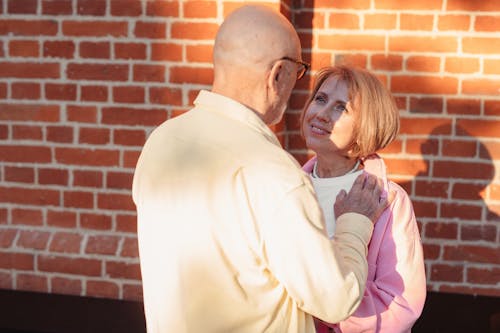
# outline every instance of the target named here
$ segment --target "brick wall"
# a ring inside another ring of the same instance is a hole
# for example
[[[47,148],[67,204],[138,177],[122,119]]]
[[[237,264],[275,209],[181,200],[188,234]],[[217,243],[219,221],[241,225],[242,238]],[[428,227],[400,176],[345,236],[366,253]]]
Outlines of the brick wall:
[[[135,213],[130,190],[135,163],[147,136],[157,124],[188,110],[199,89],[211,87],[211,47],[216,30],[225,15],[244,2],[230,1],[77,0],[0,0],[0,288],[125,299],[141,299],[139,263],[137,256]],[[393,0],[326,0],[276,1],[265,3],[280,10],[294,22],[302,41],[304,58],[313,63],[313,71],[328,64],[345,62],[368,68],[378,74],[395,94],[401,110],[402,124],[400,136],[384,153],[391,176],[405,187],[412,197],[424,241],[429,290],[499,296],[500,270],[500,176],[500,3],[496,1],[436,0],[403,1]],[[302,163],[308,155],[299,134],[298,116],[311,83],[308,76],[298,83],[283,121],[274,128],[286,148]]]

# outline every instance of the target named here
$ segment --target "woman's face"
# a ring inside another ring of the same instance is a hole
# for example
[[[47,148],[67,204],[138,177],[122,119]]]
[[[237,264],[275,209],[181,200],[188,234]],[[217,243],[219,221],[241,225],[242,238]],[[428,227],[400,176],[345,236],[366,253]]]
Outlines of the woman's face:
[[[307,147],[312,150],[318,155],[325,154],[335,154],[346,156],[348,152],[352,147],[355,122],[353,106],[352,101],[349,101],[349,93],[347,84],[333,75],[326,79],[318,90],[305,112],[302,127]]]

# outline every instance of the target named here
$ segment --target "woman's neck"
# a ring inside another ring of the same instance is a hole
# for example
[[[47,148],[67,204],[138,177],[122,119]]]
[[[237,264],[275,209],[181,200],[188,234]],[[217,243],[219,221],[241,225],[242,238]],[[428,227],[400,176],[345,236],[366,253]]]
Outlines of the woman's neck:
[[[350,159],[346,157],[342,156],[335,158],[325,159],[318,156],[315,167],[317,177],[322,178],[329,178],[342,176],[349,173],[359,170],[358,159]]]

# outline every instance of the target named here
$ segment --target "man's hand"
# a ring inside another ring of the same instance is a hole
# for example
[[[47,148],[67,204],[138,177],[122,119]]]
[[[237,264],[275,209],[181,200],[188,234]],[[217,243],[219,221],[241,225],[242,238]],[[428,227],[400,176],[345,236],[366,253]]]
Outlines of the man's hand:
[[[394,193],[389,193],[389,197],[381,197],[383,188],[382,181],[375,176],[363,172],[355,181],[349,193],[347,193],[343,190],[337,195],[334,209],[335,217],[337,218],[343,214],[351,212],[361,214],[366,216],[374,223],[376,222],[382,213],[392,202],[394,198]]]

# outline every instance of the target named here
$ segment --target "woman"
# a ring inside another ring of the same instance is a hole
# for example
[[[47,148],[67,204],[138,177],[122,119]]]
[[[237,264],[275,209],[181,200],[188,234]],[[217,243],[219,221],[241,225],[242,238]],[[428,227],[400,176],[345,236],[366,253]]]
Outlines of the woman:
[[[397,333],[410,332],[412,326],[421,313],[425,299],[426,291],[425,270],[419,233],[411,202],[407,194],[400,186],[388,180],[384,162],[376,153],[394,140],[399,130],[399,117],[398,110],[390,93],[374,75],[364,70],[343,66],[324,68],[317,74],[313,91],[302,113],[302,131],[307,147],[317,154],[302,167],[309,173],[324,213],[329,237],[335,238],[334,200],[341,190],[348,191],[359,174],[363,172],[371,173],[383,180],[385,193],[393,192],[395,197],[391,205],[376,222],[372,238],[368,248],[368,277],[363,299],[357,310],[348,318],[340,323],[332,324],[316,321],[318,332],[340,332],[344,333],[367,332]]]

